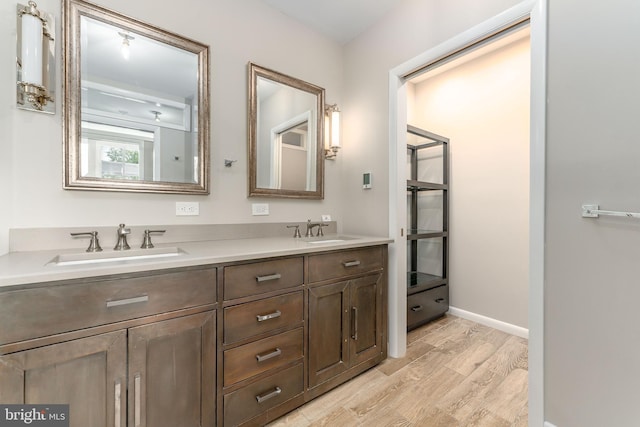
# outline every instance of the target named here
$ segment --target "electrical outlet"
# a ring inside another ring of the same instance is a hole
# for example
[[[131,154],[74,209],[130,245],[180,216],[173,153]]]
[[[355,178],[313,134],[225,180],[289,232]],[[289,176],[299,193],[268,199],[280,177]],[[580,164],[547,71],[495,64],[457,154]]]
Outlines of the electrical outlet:
[[[321,215],[321,218],[322,222],[330,222],[331,220],[331,215],[326,214],[322,214],[324,215]]]
[[[199,202],[176,202],[176,216],[195,216],[199,215]]]
[[[265,215],[269,215],[269,204],[265,203],[253,203],[252,206],[252,215],[257,216]]]

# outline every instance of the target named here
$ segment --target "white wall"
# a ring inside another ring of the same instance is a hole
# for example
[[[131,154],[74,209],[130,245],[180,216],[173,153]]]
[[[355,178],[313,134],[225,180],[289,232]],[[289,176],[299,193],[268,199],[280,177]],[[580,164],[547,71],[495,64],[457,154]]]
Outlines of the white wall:
[[[0,155],[0,256],[8,251],[8,230],[11,223],[13,200],[12,182],[13,148],[13,127],[12,116],[14,108],[15,94],[8,97],[3,97],[0,103],[0,151],[3,155]],[[11,2],[0,2],[0,33],[6,39],[15,40],[15,4]],[[0,93],[5,94],[15,89],[15,60],[4,59],[0,63]],[[13,33],[7,29],[13,28]]]
[[[522,327],[527,328],[528,285],[529,153],[529,114],[530,54],[528,37],[524,35],[520,40],[410,86],[414,98],[408,111],[409,123],[450,138],[450,296],[450,304],[457,308]]]
[[[640,368],[640,312],[637,305],[640,300],[640,222],[627,218],[581,219],[581,206],[584,202],[599,204],[602,209],[640,211],[639,183],[640,179],[640,63],[637,46],[640,35],[640,2],[617,0],[604,3],[565,0],[549,2],[549,64],[548,87],[545,287],[545,401],[546,419],[559,427],[639,426],[640,420],[638,409]]]
[[[0,178],[4,178],[0,196],[3,208],[0,214],[0,254],[7,251],[7,229],[15,227],[48,227],[137,224],[227,223],[301,221],[327,213],[340,222],[341,200],[339,169],[341,159],[326,166],[325,199],[321,201],[247,198],[247,63],[251,61],[326,88],[327,101],[341,103],[342,75],[342,49],[339,45],[291,20],[258,0],[219,0],[208,2],[193,0],[163,3],[161,8],[155,1],[101,0],[99,4],[209,45],[211,74],[211,194],[207,196],[186,196],[62,190],[62,160],[61,99],[59,95],[55,116],[20,111],[15,108],[15,2],[1,2],[2,25],[0,30],[1,74],[0,88],[3,153],[12,155],[0,156]],[[61,0],[38,0],[38,8],[56,16],[58,54],[60,50]],[[175,217],[175,201],[199,201],[200,217]],[[250,203],[265,200],[270,204],[270,217],[252,217]],[[230,169],[223,166],[224,158],[238,160]],[[61,57],[58,56],[58,94],[61,82]],[[5,210],[5,199],[13,201],[13,205]]]
[[[488,0],[480,2],[472,0],[405,0],[398,8],[387,15],[382,21],[346,46],[344,58],[345,66],[343,116],[343,135],[344,147],[339,155],[346,166],[342,175],[344,182],[344,204],[349,203],[350,209],[344,212],[344,228],[355,232],[384,234],[388,233],[389,109],[389,71],[395,67],[448,39],[518,3],[518,0]],[[372,172],[373,189],[363,190],[361,184],[363,172]]]

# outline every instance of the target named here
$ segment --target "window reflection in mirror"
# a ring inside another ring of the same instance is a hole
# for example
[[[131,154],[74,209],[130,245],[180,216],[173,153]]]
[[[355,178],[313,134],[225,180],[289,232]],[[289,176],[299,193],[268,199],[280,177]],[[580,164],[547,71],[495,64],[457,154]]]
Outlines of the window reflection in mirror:
[[[322,134],[324,90],[308,83],[250,63],[250,126],[249,139],[250,161],[250,195],[309,198],[323,198]]]
[[[65,0],[65,21],[70,27],[66,45],[65,72],[66,78],[65,99],[69,107],[65,122],[65,188],[186,193],[208,193],[208,47],[81,0]]]

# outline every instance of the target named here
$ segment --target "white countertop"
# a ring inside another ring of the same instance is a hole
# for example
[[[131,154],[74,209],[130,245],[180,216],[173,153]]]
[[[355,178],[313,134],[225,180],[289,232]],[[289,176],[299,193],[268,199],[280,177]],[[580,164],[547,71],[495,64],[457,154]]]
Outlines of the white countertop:
[[[326,235],[323,240],[345,239],[341,241],[313,244],[308,242],[320,239],[312,238],[273,237],[176,243],[169,245],[156,245],[156,247],[169,246],[180,248],[184,253],[178,256],[137,260],[125,260],[75,265],[55,265],[50,262],[59,255],[82,253],[78,250],[12,252],[0,257],[0,288],[14,287],[45,282],[136,272],[230,262],[272,257],[284,256],[353,248],[390,243],[390,238],[348,235]],[[102,253],[114,252],[106,248]]]

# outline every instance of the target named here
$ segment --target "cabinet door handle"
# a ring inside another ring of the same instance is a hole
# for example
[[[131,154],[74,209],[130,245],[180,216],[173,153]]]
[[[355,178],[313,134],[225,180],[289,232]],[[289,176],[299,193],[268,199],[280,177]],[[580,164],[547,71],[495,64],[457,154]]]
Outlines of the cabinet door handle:
[[[343,262],[344,267],[351,267],[358,266],[362,263],[358,260],[353,260],[355,261],[351,261]]]
[[[256,279],[258,283],[267,281],[276,280],[281,278],[281,274],[277,273],[268,275],[260,276],[256,276]]]
[[[282,354],[282,350],[279,348],[275,348],[274,350],[266,354],[260,354],[256,355],[256,358],[258,362],[262,362],[269,359],[279,356]]]
[[[275,311],[275,312],[263,315],[257,315],[257,321],[260,322],[267,320],[276,318],[280,317],[282,313],[278,310]]]
[[[357,320],[358,314],[358,310],[356,306],[352,307],[352,331],[353,331],[352,335],[352,339],[357,340],[358,338],[358,318]]]
[[[106,302],[106,307],[109,308],[119,306],[132,304],[144,302],[147,302],[149,299],[148,295],[143,295],[145,296],[134,297],[125,299],[109,301]]]
[[[280,387],[275,387],[274,390],[255,396],[258,403],[261,403],[265,401],[275,397],[279,395],[282,391]]]
[[[136,374],[134,378],[134,423],[135,427],[140,427],[141,421],[141,410],[140,406],[141,402],[141,374]]]
[[[434,301],[437,303],[441,303],[445,301],[445,299],[443,298],[439,298]]]
[[[415,312],[419,312],[423,310],[423,309],[422,305],[416,305],[418,306],[411,307],[411,311]]]
[[[114,407],[115,411],[114,416],[114,427],[121,427],[121,384],[120,380],[115,381],[114,400],[115,402]]]

